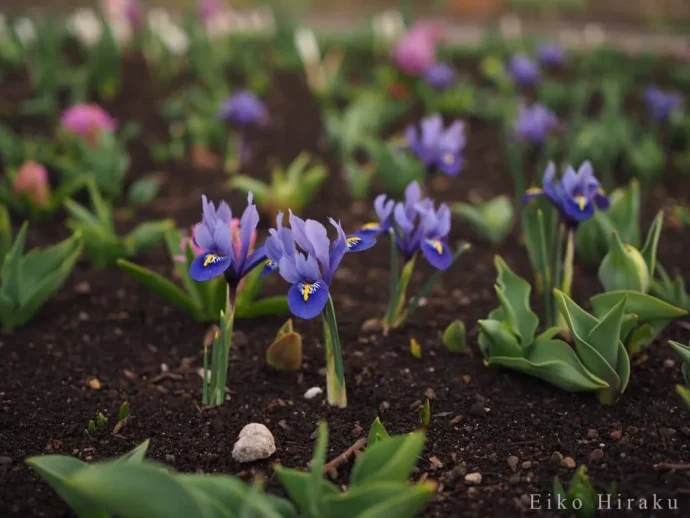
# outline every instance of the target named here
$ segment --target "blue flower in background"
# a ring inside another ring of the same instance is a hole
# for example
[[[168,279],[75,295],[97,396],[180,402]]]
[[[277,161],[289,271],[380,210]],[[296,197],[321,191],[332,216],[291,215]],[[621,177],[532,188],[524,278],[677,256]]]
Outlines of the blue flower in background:
[[[259,220],[259,216],[251,192],[248,196],[248,204],[240,219],[239,234],[239,241],[233,244],[233,235],[231,227],[232,215],[231,209],[225,202],[221,202],[218,208],[203,195],[202,200],[202,221],[194,227],[194,244],[203,251],[190,264],[189,273],[192,278],[199,282],[207,281],[224,274],[227,281],[230,286],[236,287],[244,276],[255,267],[266,259],[263,245],[250,253],[250,248]]]
[[[517,137],[528,141],[538,146],[543,143],[547,135],[553,131],[558,126],[559,122],[554,113],[541,104],[535,104],[529,107],[521,106],[514,126],[514,130]]]
[[[654,85],[650,85],[644,90],[644,99],[651,116],[658,122],[663,122],[669,119],[672,112],[680,108],[682,104],[682,96],[677,92],[667,92]]]
[[[535,84],[541,79],[541,73],[538,63],[527,56],[523,54],[515,54],[510,60],[508,66],[508,72],[515,83],[524,86],[530,86]]]
[[[260,123],[265,122],[267,117],[267,111],[263,102],[253,93],[247,90],[243,90],[234,94],[225,101],[220,109],[219,116],[223,119],[238,127],[242,128]]]
[[[446,63],[437,63],[427,69],[424,74],[424,80],[433,88],[439,91],[444,90],[452,86],[455,81],[456,76],[455,69],[450,65]]]
[[[463,121],[455,120],[450,126],[444,128],[442,117],[438,113],[421,120],[421,131],[414,125],[409,125],[405,131],[407,143],[418,158],[427,166],[436,166],[449,176],[457,176],[460,172],[463,162],[463,153],[466,142]]]
[[[544,65],[557,67],[558,66],[562,66],[566,60],[566,54],[564,50],[560,45],[553,43],[544,43],[538,47],[537,52],[540,60]]]
[[[537,196],[545,195],[558,211],[565,222],[572,227],[576,226],[580,223],[589,219],[594,215],[595,207],[604,210],[608,208],[610,203],[608,198],[603,191],[599,182],[596,178],[590,162],[584,162],[577,172],[569,166],[561,179],[557,181],[555,180],[556,168],[553,162],[549,164],[544,174],[543,181],[543,189],[537,188],[529,189],[523,199],[523,203]]]

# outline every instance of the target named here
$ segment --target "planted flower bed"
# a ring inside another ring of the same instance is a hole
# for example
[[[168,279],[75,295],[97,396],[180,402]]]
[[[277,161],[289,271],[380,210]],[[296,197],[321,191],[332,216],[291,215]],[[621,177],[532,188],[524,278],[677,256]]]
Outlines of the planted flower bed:
[[[605,509],[628,510],[631,516],[684,516],[688,508],[690,371],[687,272],[690,123],[680,94],[690,82],[690,64],[656,56],[627,56],[605,46],[579,56],[539,40],[504,41],[489,35],[475,49],[445,46],[442,23],[409,24],[390,12],[346,36],[316,35],[290,18],[237,14],[211,1],[179,22],[167,13],[130,3],[126,10],[80,11],[69,19],[11,20],[0,32],[0,155],[1,349],[0,506],[2,516],[479,516],[594,516]]]

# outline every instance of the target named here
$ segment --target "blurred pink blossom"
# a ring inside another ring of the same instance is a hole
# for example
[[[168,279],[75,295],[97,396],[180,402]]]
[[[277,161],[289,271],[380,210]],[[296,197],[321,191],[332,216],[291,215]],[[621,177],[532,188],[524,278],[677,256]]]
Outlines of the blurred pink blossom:
[[[186,258],[184,254],[186,251],[188,246],[191,246],[195,257],[204,251],[196,245],[194,238],[194,230],[195,226],[190,227],[190,228],[190,236],[183,237],[180,243],[180,249],[183,253],[183,254],[174,256],[173,259],[175,262],[184,263],[186,262]],[[240,225],[240,220],[237,218],[233,218],[230,224],[233,238],[233,248],[236,256],[239,256],[241,252]],[[251,238],[248,253],[251,253],[255,248],[257,237],[256,231],[253,231]]]
[[[437,22],[419,22],[412,27],[403,37],[399,42],[393,51],[393,61],[402,71],[410,75],[417,76],[422,74],[431,66],[435,64],[436,60],[436,48],[438,43],[442,37],[445,30],[444,24]]]
[[[136,27],[140,27],[144,21],[144,10],[139,0],[102,0],[102,8],[105,15],[110,22],[117,22],[126,21]]]
[[[13,186],[15,193],[26,195],[29,200],[38,207],[46,207],[50,202],[51,195],[47,169],[41,164],[31,160],[23,163],[19,169],[15,178]]]
[[[95,104],[78,104],[66,109],[61,116],[60,123],[64,130],[68,132],[79,136],[86,140],[92,144],[96,144],[100,131],[111,132],[115,131],[117,125],[115,120],[104,110],[99,106]]]

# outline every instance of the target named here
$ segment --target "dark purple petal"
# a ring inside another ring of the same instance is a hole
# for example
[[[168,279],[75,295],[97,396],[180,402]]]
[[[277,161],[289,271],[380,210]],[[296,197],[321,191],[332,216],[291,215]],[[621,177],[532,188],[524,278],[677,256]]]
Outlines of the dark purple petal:
[[[452,254],[450,248],[446,242],[441,240],[424,239],[421,244],[420,250],[424,256],[433,267],[443,271],[448,268],[452,262]]]
[[[190,265],[189,272],[190,277],[196,281],[201,282],[207,281],[223,274],[232,264],[232,260],[230,256],[220,256],[210,252],[207,252],[196,257]]]
[[[329,298],[329,292],[327,283],[321,279],[312,283],[301,281],[292,284],[288,291],[287,297],[289,309],[296,317],[304,319],[311,319],[321,314]]]

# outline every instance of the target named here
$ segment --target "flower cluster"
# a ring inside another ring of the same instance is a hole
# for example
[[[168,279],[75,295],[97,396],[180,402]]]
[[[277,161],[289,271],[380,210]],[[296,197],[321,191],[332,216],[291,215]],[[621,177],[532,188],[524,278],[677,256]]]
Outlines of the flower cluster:
[[[555,181],[556,169],[554,163],[549,164],[544,174],[543,181],[543,188],[530,188],[524,198],[525,201],[544,194],[559,212],[565,223],[572,228],[589,219],[594,215],[595,206],[604,210],[608,208],[609,201],[594,173],[593,167],[590,162],[584,162],[577,172],[569,166],[560,180]]]
[[[357,235],[364,236],[370,236],[379,234],[393,229],[396,244],[399,252],[406,262],[410,260],[420,251],[430,264],[437,269],[444,270],[449,267],[453,259],[448,242],[451,221],[450,208],[443,202],[437,210],[434,206],[434,202],[429,198],[422,198],[421,188],[417,182],[413,182],[405,189],[405,201],[396,203],[382,194],[376,198],[374,206],[379,221],[366,224]]]
[[[543,105],[538,103],[529,107],[521,106],[514,127],[515,134],[519,139],[523,139],[528,141],[535,145],[540,146],[544,141],[547,135],[551,133],[558,126],[559,122],[555,114]]]
[[[261,100],[253,93],[247,90],[241,90],[230,97],[224,102],[220,110],[219,115],[221,118],[240,128],[245,128],[252,125],[265,122],[267,118],[267,111],[265,106]]]
[[[276,222],[276,228],[270,230],[270,236],[266,242],[265,247],[267,257],[263,274],[265,275],[277,270],[283,279],[291,284],[287,294],[290,311],[299,318],[310,319],[321,314],[329,298],[329,288],[345,253],[362,251],[372,247],[375,243],[375,237],[367,233],[347,236],[339,223],[332,219],[328,220],[337,232],[337,237],[332,241],[328,238],[327,228],[317,221],[309,219],[305,221],[290,212],[289,217],[290,228],[283,227],[283,214],[279,212]]]
[[[667,120],[673,112],[681,106],[682,102],[682,97],[680,93],[676,92],[669,92],[662,90],[656,86],[652,85],[646,88],[644,94],[644,99],[651,116],[658,122],[663,122]]]
[[[566,54],[562,47],[554,43],[544,43],[537,48],[537,53],[542,64],[553,67],[558,67],[563,65],[566,60]]]
[[[541,79],[541,73],[538,63],[523,54],[515,54],[510,60],[508,66],[508,73],[516,84],[523,86],[530,86],[535,84]]]
[[[414,125],[409,125],[405,132],[407,143],[415,154],[427,167],[432,166],[437,167],[449,176],[457,176],[460,172],[463,162],[463,153],[466,142],[463,122],[458,119],[445,129],[441,115],[436,114],[421,120],[421,131]]]

